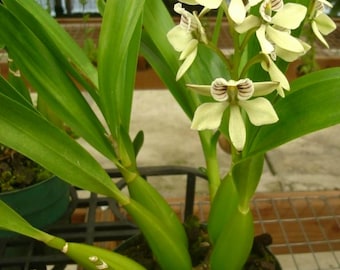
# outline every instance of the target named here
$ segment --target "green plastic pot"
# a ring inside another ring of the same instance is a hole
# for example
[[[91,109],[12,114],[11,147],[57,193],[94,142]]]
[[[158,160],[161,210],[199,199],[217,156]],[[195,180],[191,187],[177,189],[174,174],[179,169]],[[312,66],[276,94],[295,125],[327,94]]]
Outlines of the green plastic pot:
[[[67,209],[70,201],[70,185],[54,175],[53,177],[28,187],[22,189],[9,192],[0,193],[0,199],[9,205],[31,224],[35,227],[42,229],[43,228],[54,223],[63,216]],[[17,234],[10,232],[0,230],[0,238],[5,238],[17,236]],[[0,213],[0,218],[7,218],[2,216]]]

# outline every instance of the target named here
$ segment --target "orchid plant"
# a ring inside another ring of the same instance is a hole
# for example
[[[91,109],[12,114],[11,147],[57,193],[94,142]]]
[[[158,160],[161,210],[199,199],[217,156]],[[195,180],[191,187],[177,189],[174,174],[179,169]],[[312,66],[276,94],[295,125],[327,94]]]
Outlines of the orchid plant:
[[[340,97],[340,68],[318,71],[289,82],[285,75],[288,64],[304,55],[311,47],[300,37],[303,27],[310,27],[320,41],[327,47],[325,36],[335,29],[335,24],[323,11],[331,4],[325,0],[298,0],[293,2],[280,0],[180,0],[173,8],[181,17],[177,25],[162,2],[158,0],[99,0],[98,5],[103,17],[98,47],[98,68],[94,67],[82,51],[50,15],[33,0],[4,0],[0,7],[0,41],[15,64],[16,80],[22,80],[21,74],[55,114],[121,171],[129,190],[129,195],[119,190],[99,163],[75,140],[37,111],[25,89],[14,81],[0,77],[0,142],[26,155],[71,184],[116,199],[128,212],[142,231],[162,269],[223,269],[238,270],[242,268],[250,252],[254,235],[250,201],[261,178],[265,152],[305,134],[340,123],[340,110],[338,104]],[[207,224],[211,251],[201,266],[193,266],[188,251],[188,242],[182,225],[166,201],[139,173],[136,157],[143,141],[142,131],[132,138],[129,128],[137,59],[139,52],[145,57],[171,92],[175,99],[192,122],[191,128],[198,130],[206,163],[205,172],[208,178],[211,208]],[[0,228],[14,231],[35,238],[62,252],[87,269],[145,269],[130,259],[110,251],[77,243],[69,243],[32,227],[0,201],[1,213],[6,213],[6,219],[0,219]],[[221,136],[231,144],[231,166],[227,175],[221,175],[216,149]],[[231,54],[226,52],[218,41],[221,31],[229,31],[233,45]],[[105,123],[101,123],[80,91],[79,87],[90,95],[102,113]],[[212,33],[206,30],[204,20],[215,8],[217,12]],[[195,11],[189,12],[186,5],[191,5]]]

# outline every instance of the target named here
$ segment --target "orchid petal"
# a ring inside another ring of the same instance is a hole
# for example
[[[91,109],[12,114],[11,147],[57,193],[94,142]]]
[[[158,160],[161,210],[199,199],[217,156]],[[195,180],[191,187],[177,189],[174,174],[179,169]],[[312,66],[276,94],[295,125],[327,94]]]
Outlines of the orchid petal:
[[[189,54],[180,67],[178,71],[176,76],[176,80],[179,80],[190,67],[194,61],[196,57],[197,53],[197,47],[195,47],[193,51]]]
[[[315,35],[319,40],[320,41],[324,44],[326,48],[329,48],[329,46],[327,42],[323,36],[320,32],[318,27],[315,21],[312,21],[311,25],[313,32]]]
[[[327,35],[334,31],[336,29],[336,25],[334,21],[328,16],[325,14],[323,13],[316,17],[315,17],[314,21],[315,21],[319,30],[323,35]]]
[[[320,2],[330,8],[334,7],[333,6],[331,3],[326,0],[318,0],[318,2]]]
[[[289,91],[290,87],[289,83],[286,77],[282,72],[275,64],[268,55],[263,55],[266,57],[266,61],[262,61],[261,64],[262,68],[268,72],[272,81],[278,82],[281,84],[280,85],[277,89],[278,92],[280,96],[284,97],[284,93],[281,87],[280,86]]]
[[[194,52],[194,50],[197,50],[198,40],[194,39],[190,40],[188,44],[187,44],[185,48],[182,52],[179,58],[179,60],[183,60],[188,57],[188,56]]]
[[[228,95],[227,91],[228,83],[225,79],[221,78],[217,78],[212,82],[210,92],[212,97],[217,101],[225,101],[228,99]]]
[[[256,35],[261,47],[261,51],[266,54],[269,54],[273,52],[274,51],[274,47],[271,42],[268,41],[266,37],[266,25],[261,25],[259,29],[256,31]]]
[[[261,16],[264,21],[270,23],[272,19],[271,14],[272,16],[271,0],[264,0],[260,6],[259,12]]]
[[[277,122],[279,119],[272,105],[266,98],[260,97],[258,98],[239,102],[239,105],[247,112],[250,122],[256,126],[266,125],[267,124],[271,124]]]
[[[307,11],[306,7],[302,5],[294,3],[287,3],[272,17],[272,21],[271,22],[275,25],[282,27],[286,29],[296,29],[301,23],[304,19],[306,15]]]
[[[240,110],[240,108],[236,105],[231,105],[230,108],[229,130],[229,134],[231,141],[234,146],[238,151],[242,151],[245,144],[246,138],[246,130]]]
[[[257,17],[253,15],[250,15],[245,18],[245,19],[241,24],[235,25],[235,31],[236,31],[241,34],[244,33],[248,32],[250,29],[259,27],[261,24],[261,20]]]
[[[298,53],[302,53],[304,52],[304,48],[298,39],[292,36],[287,32],[278,30],[270,26],[267,26],[266,31],[267,34],[270,39],[271,40],[278,46],[292,52]]]
[[[286,50],[276,45],[275,52],[277,55],[278,56],[287,62],[292,62],[296,60],[303,55],[309,50],[310,50],[311,46],[307,43],[301,40],[299,40],[302,45],[304,48],[304,52],[302,53],[297,53],[289,51]]]
[[[228,10],[230,18],[237,24],[241,24],[244,20],[246,16],[246,9],[242,0],[231,0],[229,6]]]
[[[253,95],[254,91],[254,86],[253,82],[250,79],[246,78],[248,79],[239,80],[237,85],[237,89],[238,91],[237,96],[238,100],[248,100]]]
[[[279,86],[279,82],[269,81],[265,82],[254,82],[254,93],[253,95],[254,97],[259,96],[263,96],[271,93]]]
[[[182,15],[188,16],[187,15],[191,16],[190,12],[189,12],[184,8],[183,8],[181,3],[176,3],[174,6],[174,11],[179,14]]]
[[[211,86],[212,85],[200,85],[190,84],[185,85],[190,89],[197,93],[201,95],[208,96],[210,96]]]
[[[176,51],[180,52],[184,50],[189,42],[193,39],[192,35],[189,30],[188,32],[185,28],[184,30],[180,25],[178,25],[173,28],[167,33],[167,37],[170,43]]]
[[[222,120],[223,114],[229,103],[225,102],[216,102],[212,103],[205,103],[201,105],[196,109],[192,123],[191,128],[197,130],[213,129],[217,129],[220,125]]]

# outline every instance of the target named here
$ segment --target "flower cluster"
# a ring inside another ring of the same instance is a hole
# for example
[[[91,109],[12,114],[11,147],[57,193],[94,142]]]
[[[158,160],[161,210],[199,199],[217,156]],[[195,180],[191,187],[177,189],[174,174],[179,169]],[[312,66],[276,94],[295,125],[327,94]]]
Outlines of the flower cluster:
[[[233,35],[234,47],[234,54],[231,59],[232,63],[229,67],[231,78],[217,78],[209,85],[201,85],[189,84],[189,88],[199,93],[211,96],[214,101],[202,104],[196,110],[191,127],[198,130],[211,129],[217,129],[223,124],[221,119],[226,119],[228,126],[228,136],[236,150],[242,151],[246,141],[246,114],[250,123],[257,126],[275,123],[278,119],[274,109],[269,100],[263,97],[276,89],[281,98],[285,96],[284,91],[290,89],[289,81],[276,63],[278,58],[288,62],[292,62],[305,54],[312,47],[292,33],[303,26],[305,22],[310,24],[316,37],[326,46],[329,46],[323,37],[335,29],[335,24],[324,12],[324,7],[332,5],[325,0],[312,0],[309,7],[296,3],[286,3],[282,0],[249,0],[245,2],[241,0],[232,0],[228,2],[220,0],[180,0],[183,4],[200,5],[204,7],[200,14],[188,12],[179,2],[175,6],[175,11],[181,15],[180,23],[168,32],[167,38],[175,50],[181,53],[179,58],[183,62],[178,71],[176,80],[179,80],[192,65],[198,52],[198,43],[208,44],[207,35],[200,21],[201,17],[210,9],[223,8],[230,27],[234,28],[229,32]],[[260,64],[263,70],[267,72],[271,81],[261,82],[253,82],[257,78],[247,78],[247,71],[253,64]],[[245,61],[246,45],[235,44],[235,40],[243,42],[247,42],[254,33],[259,46],[258,54]]]

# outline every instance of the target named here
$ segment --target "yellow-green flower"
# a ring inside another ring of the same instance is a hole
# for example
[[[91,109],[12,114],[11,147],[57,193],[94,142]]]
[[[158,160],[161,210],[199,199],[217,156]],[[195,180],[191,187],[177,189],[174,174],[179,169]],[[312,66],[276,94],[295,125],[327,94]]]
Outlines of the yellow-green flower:
[[[177,13],[181,15],[181,19],[179,24],[170,30],[167,35],[168,40],[176,51],[181,52],[179,59],[184,60],[177,73],[176,80],[179,80],[189,68],[193,62],[196,57],[197,53],[197,46],[199,42],[208,43],[207,38],[203,27],[200,22],[199,18],[195,12],[193,14],[184,9],[180,3],[174,5],[174,9]]]
[[[324,0],[315,0],[313,8],[313,10],[310,17],[312,29],[316,37],[328,48],[329,48],[329,46],[327,42],[324,38],[323,36],[327,35],[332,32],[336,29],[336,25],[332,19],[324,13],[325,7],[325,6],[332,7],[332,6],[328,1]]]
[[[247,78],[236,81],[232,80],[228,81],[222,78],[218,78],[213,81],[211,85],[188,85],[189,88],[201,94],[212,96],[215,102],[210,102],[200,105],[195,112],[191,127],[193,129],[199,130],[212,129],[216,129],[220,127],[225,110],[229,108],[230,112],[228,129],[231,142],[238,151],[242,151],[244,147],[246,139],[246,127],[241,112],[241,108],[246,112],[252,124],[258,126],[274,123],[278,121],[278,117],[270,102],[266,98],[258,96],[266,95],[274,91],[279,84],[278,82],[253,82]],[[252,97],[258,97],[253,99]]]

